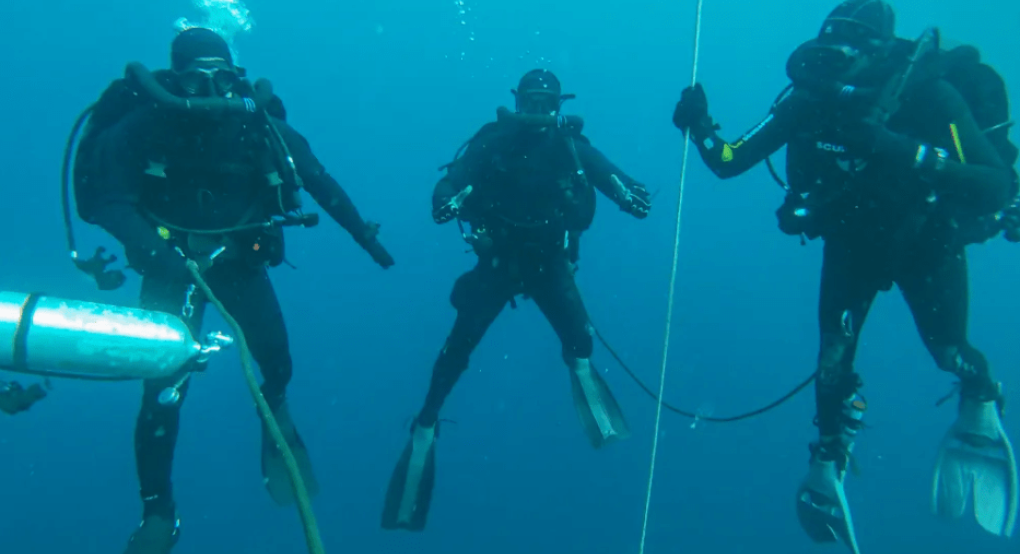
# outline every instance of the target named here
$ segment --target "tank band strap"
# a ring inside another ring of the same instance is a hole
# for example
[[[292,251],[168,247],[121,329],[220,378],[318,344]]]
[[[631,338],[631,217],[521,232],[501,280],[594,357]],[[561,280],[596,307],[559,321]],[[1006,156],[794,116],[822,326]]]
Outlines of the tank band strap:
[[[21,316],[13,340],[13,369],[16,371],[24,371],[28,369],[27,364],[27,345],[28,333],[32,325],[32,320],[39,301],[43,295],[40,293],[29,293],[22,305]]]

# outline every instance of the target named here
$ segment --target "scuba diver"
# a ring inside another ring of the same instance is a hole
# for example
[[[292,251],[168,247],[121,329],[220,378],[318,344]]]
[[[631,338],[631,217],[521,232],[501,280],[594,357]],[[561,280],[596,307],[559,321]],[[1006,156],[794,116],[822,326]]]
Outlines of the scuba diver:
[[[19,383],[14,381],[9,382],[0,380],[0,410],[8,415],[12,415],[29,410],[34,404],[47,396],[47,392],[42,385],[36,384],[30,385],[27,389]]]
[[[965,245],[986,241],[1000,233],[1015,242],[1017,178],[1013,169],[1018,149],[1008,141],[1008,102],[1001,77],[981,62],[976,48],[939,49],[937,30],[929,29],[917,42],[895,37],[893,9],[882,0],[849,0],[838,5],[824,20],[819,35],[797,49],[786,64],[791,83],[766,118],[734,143],[719,138],[703,88],[697,84],[684,90],[673,116],[674,124],[692,138],[704,162],[722,180],[741,174],[787,145],[787,198],[776,214],[783,233],[824,240],[819,311],[820,339],[816,385],[818,441],[810,445],[809,472],[796,494],[797,515],[806,533],[816,542],[844,542],[855,554],[859,551],[843,483],[867,403],[859,393],[863,380],[854,370],[854,358],[865,319],[877,293],[898,285],[912,313],[921,338],[939,368],[959,378],[958,416],[941,445],[933,483],[933,511],[946,517],[962,517],[972,496],[977,523],[994,535],[1010,536],[1017,518],[1018,482],[1014,452],[1001,420],[1004,396],[983,355],[967,340],[968,282]]]
[[[644,186],[624,174],[581,134],[583,123],[580,117],[560,115],[562,104],[574,95],[563,95],[559,79],[550,71],[535,69],[524,75],[513,93],[516,98],[516,114],[501,106],[497,111],[497,121],[486,124],[459,151],[453,162],[441,168],[448,172],[434,187],[432,216],[437,225],[457,220],[463,236],[478,257],[477,266],[457,279],[449,300],[458,313],[453,328],[433,367],[431,383],[422,408],[411,426],[411,436],[391,478],[382,515],[382,528],[423,531],[427,519],[435,475],[435,442],[439,434],[439,411],[468,365],[470,355],[506,304],[516,307],[515,296],[533,299],[562,342],[562,356],[569,369],[575,406],[586,434],[595,449],[630,436],[621,409],[590,360],[593,348],[587,313],[574,280],[581,233],[589,227],[595,215],[596,188],[638,220],[648,216],[651,200]]]
[[[207,302],[185,264],[192,259],[202,270],[202,276],[242,328],[264,378],[261,390],[297,461],[308,489],[313,495],[318,489],[307,451],[288,412],[285,391],[293,370],[284,318],[266,269],[285,262],[282,226],[314,226],[318,216],[300,211],[300,192],[303,188],[384,270],[395,263],[378,239],[378,225],[364,221],[346,193],[317,160],[305,139],[285,122],[284,107],[265,79],[251,85],[233,61],[228,43],[212,29],[192,28],[177,34],[171,45],[171,69],[151,73],[139,64],[129,64],[126,77],[113,83],[94,107],[75,160],[75,193],[80,216],[108,232],[123,245],[130,267],[142,275],[141,306],[146,309],[180,315],[198,336]],[[143,507],[143,520],[128,542],[127,554],[164,554],[170,552],[180,536],[180,523],[173,496],[171,475],[181,407],[188,391],[188,380],[147,379],[135,432],[135,452]],[[278,505],[296,502],[283,458],[263,421],[261,465],[267,491]],[[104,269],[107,259],[91,269],[101,288],[115,288],[123,279],[108,279]]]

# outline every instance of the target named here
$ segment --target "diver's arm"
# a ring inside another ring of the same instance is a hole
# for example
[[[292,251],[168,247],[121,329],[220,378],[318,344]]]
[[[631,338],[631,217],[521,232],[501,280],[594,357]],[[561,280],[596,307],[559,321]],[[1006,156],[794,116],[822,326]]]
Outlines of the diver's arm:
[[[376,237],[378,226],[365,222],[350,198],[341,186],[326,170],[313,153],[306,139],[286,123],[273,118],[273,123],[283,138],[293,159],[298,174],[303,181],[304,187],[316,202],[340,225],[350,234],[357,244],[372,254],[372,248],[381,248]]]
[[[936,164],[936,168],[926,172],[930,182],[934,186],[936,194],[961,207],[982,214],[990,214],[1006,208],[1017,194],[1017,185],[1014,172],[1003,161],[995,148],[980,129],[964,99],[953,86],[940,80],[934,90],[932,105],[941,107],[948,119],[955,127],[959,142],[959,149],[955,145],[947,149],[949,157]],[[916,142],[915,160],[923,143]],[[951,129],[946,129],[947,135],[951,135]],[[928,147],[926,154],[933,155]]]
[[[469,144],[461,156],[446,167],[447,172],[435,185],[432,196],[432,215],[434,222],[441,225],[453,220],[459,215],[464,202],[472,190],[472,182],[476,182],[479,178],[478,168],[480,164],[479,154],[482,149]],[[485,131],[484,127],[476,136]]]
[[[650,210],[650,196],[644,186],[626,174],[608,159],[605,155],[586,140],[573,140],[580,163],[590,183],[603,194],[619,206],[622,210],[640,218],[645,218]]]
[[[132,122],[139,121],[133,117],[108,130],[98,139],[100,143],[95,146],[96,166],[96,194],[90,200],[91,209],[88,221],[101,227],[122,244],[131,267],[143,275],[156,274],[170,279],[185,278],[187,271],[184,257],[172,248],[169,243],[161,238],[154,226],[140,211],[139,179],[143,172],[140,162],[132,157]]]
[[[336,180],[329,174],[313,153],[306,139],[286,123],[273,118],[272,122],[283,138],[294,162],[297,173],[302,180],[305,188],[316,202],[339,224],[350,234],[357,244],[370,254],[374,261],[385,269],[395,264],[394,260],[378,240],[379,225],[363,220],[350,198]]]
[[[794,92],[786,94],[770,111],[768,116],[734,143],[727,143],[716,132],[719,128],[709,114],[707,97],[702,86],[697,84],[685,89],[673,115],[674,125],[683,131],[689,133],[704,162],[718,178],[727,179],[744,173],[786,144],[797,125],[805,100]]]
[[[690,128],[691,137],[703,160],[712,172],[721,179],[726,179],[741,175],[774,153],[787,143],[794,125],[793,108],[792,100],[784,100],[764,119],[733,143],[728,143],[717,134],[718,127],[709,115]]]

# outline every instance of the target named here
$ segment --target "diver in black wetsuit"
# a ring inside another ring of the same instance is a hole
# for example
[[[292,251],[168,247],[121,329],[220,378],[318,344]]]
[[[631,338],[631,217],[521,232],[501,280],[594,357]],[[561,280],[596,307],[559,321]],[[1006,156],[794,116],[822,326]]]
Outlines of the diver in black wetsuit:
[[[468,364],[469,356],[505,305],[519,294],[534,300],[561,340],[563,357],[570,370],[576,408],[588,437],[596,448],[630,435],[625,420],[606,383],[590,363],[593,346],[587,314],[573,277],[580,235],[594,219],[596,189],[638,219],[648,216],[651,202],[645,188],[618,169],[581,135],[581,123],[578,117],[558,115],[564,99],[558,79],[549,71],[534,70],[523,76],[516,91],[517,114],[501,108],[497,122],[487,124],[467,144],[463,156],[447,166],[448,174],[434,187],[432,216],[438,225],[457,219],[472,227],[464,236],[478,256],[477,266],[456,280],[450,299],[457,312],[456,322],[435,364],[427,398],[412,427],[412,436],[391,479],[382,519],[383,528],[420,531],[425,527],[434,476],[434,445],[440,408]]]
[[[842,483],[865,405],[857,390],[863,384],[853,365],[860,333],[875,295],[897,284],[912,311],[919,333],[939,368],[960,378],[960,415],[943,444],[934,492],[939,514],[962,515],[972,480],[982,480],[976,513],[980,523],[993,534],[1008,535],[1016,518],[1016,470],[1011,447],[1000,421],[1002,394],[983,355],[968,342],[967,331],[968,285],[965,245],[986,240],[1004,229],[996,223],[1017,195],[1017,179],[1010,167],[1017,155],[1000,120],[990,122],[987,136],[958,87],[975,86],[980,79],[949,80],[954,61],[967,70],[978,69],[976,50],[940,51],[934,30],[915,42],[895,38],[893,8],[880,0],[851,0],[839,5],[826,19],[818,36],[795,51],[787,66],[793,89],[778,101],[767,118],[734,143],[721,139],[709,114],[706,96],[700,84],[685,90],[674,112],[674,124],[691,135],[705,163],[722,179],[741,174],[787,145],[788,197],[777,213],[782,232],[824,240],[819,316],[821,342],[816,383],[818,442],[811,444],[810,473],[797,494],[798,515],[805,530],[816,542],[843,541],[856,553],[856,542]]]
[[[123,244],[131,267],[142,274],[141,307],[180,315],[198,334],[207,300],[198,292],[186,267],[186,259],[199,260],[205,280],[242,328],[265,381],[261,389],[297,459],[310,493],[318,489],[306,450],[288,414],[284,393],[293,371],[286,326],[266,269],[284,262],[282,225],[315,225],[314,215],[299,212],[301,187],[384,269],[395,263],[377,238],[378,225],[365,222],[340,185],[326,172],[303,137],[280,118],[286,116],[276,96],[257,108],[254,100],[244,100],[251,113],[196,112],[189,107],[251,98],[255,92],[232,61],[229,45],[213,31],[197,28],[178,34],[172,45],[172,70],[145,74],[164,91],[155,91],[151,98],[169,94],[188,99],[175,110],[144,102],[104,130],[87,131],[77,158],[76,185],[79,212],[85,220],[101,227]],[[144,509],[142,526],[133,534],[126,550],[130,554],[166,554],[179,537],[179,523],[172,492],[171,471],[181,409],[189,383],[171,381],[146,381],[135,434],[136,458]],[[281,454],[263,424],[262,470],[271,496],[281,506],[295,501]],[[93,120],[103,124],[119,104],[149,93],[137,70],[109,87],[93,112]]]
[[[13,381],[9,382],[0,380],[0,410],[8,415],[12,415],[29,410],[34,404],[47,396],[47,391],[39,384],[33,384],[26,388],[18,382]]]

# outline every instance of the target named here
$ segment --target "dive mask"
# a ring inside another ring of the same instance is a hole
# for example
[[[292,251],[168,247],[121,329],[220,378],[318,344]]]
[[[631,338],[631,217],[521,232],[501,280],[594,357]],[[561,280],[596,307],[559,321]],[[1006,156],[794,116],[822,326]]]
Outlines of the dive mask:
[[[891,41],[883,38],[875,29],[856,20],[841,18],[829,18],[825,23],[817,38],[807,41],[795,50],[788,60],[787,67],[787,74],[795,84],[807,80],[816,81],[841,81],[849,84],[869,67],[888,50]]]
[[[177,81],[179,85],[188,96],[199,96],[210,97],[215,96],[226,97],[237,88],[242,76],[240,70],[221,58],[199,58],[185,69],[177,73]]]
[[[791,55],[787,63],[787,74],[794,83],[800,83],[807,79],[814,80],[846,80],[864,60],[864,54],[858,49],[846,44],[824,44],[816,39],[812,39],[799,46]]]
[[[533,115],[555,115],[559,112],[562,102],[561,96],[553,91],[547,90],[528,90],[526,91],[515,92],[517,112],[519,113]]]

